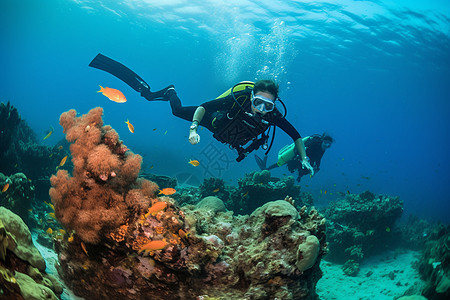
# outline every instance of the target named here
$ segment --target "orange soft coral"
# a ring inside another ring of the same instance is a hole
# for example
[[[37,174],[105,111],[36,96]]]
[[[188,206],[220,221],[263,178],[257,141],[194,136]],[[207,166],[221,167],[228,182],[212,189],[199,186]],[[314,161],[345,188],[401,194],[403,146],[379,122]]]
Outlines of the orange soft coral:
[[[142,157],[134,154],[125,147],[119,139],[118,135],[111,126],[103,126],[102,116],[103,110],[99,107],[92,110],[87,114],[77,118],[75,109],[61,114],[60,123],[66,134],[66,139],[72,143],[70,147],[74,168],[72,178],[66,170],[60,170],[51,179],[52,187],[49,192],[54,205],[57,218],[66,229],[74,230],[83,241],[91,243],[99,243],[104,237],[122,240],[120,228],[130,216],[146,209],[154,196],[154,191],[158,188],[155,184],[147,181],[137,179],[142,161]]]

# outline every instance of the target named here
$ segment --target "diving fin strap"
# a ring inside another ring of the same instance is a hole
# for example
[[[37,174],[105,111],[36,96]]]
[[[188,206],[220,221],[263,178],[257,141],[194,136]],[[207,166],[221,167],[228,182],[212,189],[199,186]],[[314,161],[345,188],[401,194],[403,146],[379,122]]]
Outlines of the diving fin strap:
[[[127,84],[136,91],[142,94],[147,94],[150,90],[150,86],[138,75],[127,67],[120,63],[100,53],[90,62],[89,66],[95,68],[105,71],[113,75],[121,80]]]
[[[170,94],[175,92],[174,85],[169,85],[169,86],[161,90],[155,92],[151,92],[150,90],[142,92],[141,91],[141,96],[148,100],[149,101],[168,101],[170,96]],[[173,92],[170,91],[172,90]]]

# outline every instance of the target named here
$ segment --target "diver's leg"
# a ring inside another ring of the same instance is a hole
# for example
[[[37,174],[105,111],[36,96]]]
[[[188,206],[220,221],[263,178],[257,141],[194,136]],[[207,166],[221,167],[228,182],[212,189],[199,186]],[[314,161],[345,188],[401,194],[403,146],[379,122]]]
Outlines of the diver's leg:
[[[266,168],[268,170],[269,170],[279,167],[277,163],[275,163]]]
[[[181,101],[177,95],[176,91],[174,89],[170,89],[167,93],[167,97],[170,104],[172,110],[172,114],[175,116],[188,121],[191,122],[193,118],[194,113],[197,108],[196,106],[182,106]]]

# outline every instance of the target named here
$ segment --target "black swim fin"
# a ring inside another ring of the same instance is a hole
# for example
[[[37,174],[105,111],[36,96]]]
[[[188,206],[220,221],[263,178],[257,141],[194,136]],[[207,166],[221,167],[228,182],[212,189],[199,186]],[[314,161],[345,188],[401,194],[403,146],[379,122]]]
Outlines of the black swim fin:
[[[266,168],[267,161],[267,157],[265,154],[264,159],[262,159],[255,154],[255,159],[260,169],[261,170],[265,170]]]
[[[127,84],[136,91],[140,93],[145,98],[150,101],[155,100],[167,100],[166,94],[169,89],[174,87],[172,85],[167,87],[159,91],[155,92],[151,92],[150,87],[141,77],[124,65],[100,53],[90,62],[89,66],[95,68],[105,71],[113,75],[121,80]]]

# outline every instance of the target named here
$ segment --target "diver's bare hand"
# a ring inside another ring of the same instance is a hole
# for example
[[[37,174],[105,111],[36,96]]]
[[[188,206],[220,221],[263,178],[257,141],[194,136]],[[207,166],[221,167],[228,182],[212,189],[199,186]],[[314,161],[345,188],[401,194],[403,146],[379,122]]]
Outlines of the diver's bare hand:
[[[302,160],[302,168],[304,169],[308,169],[310,171],[310,175],[311,177],[314,176],[315,172],[313,167],[311,165],[308,159],[304,160]]]
[[[200,141],[200,137],[197,133],[196,131],[191,131],[189,135],[189,142],[194,145],[194,144],[198,144]]]

